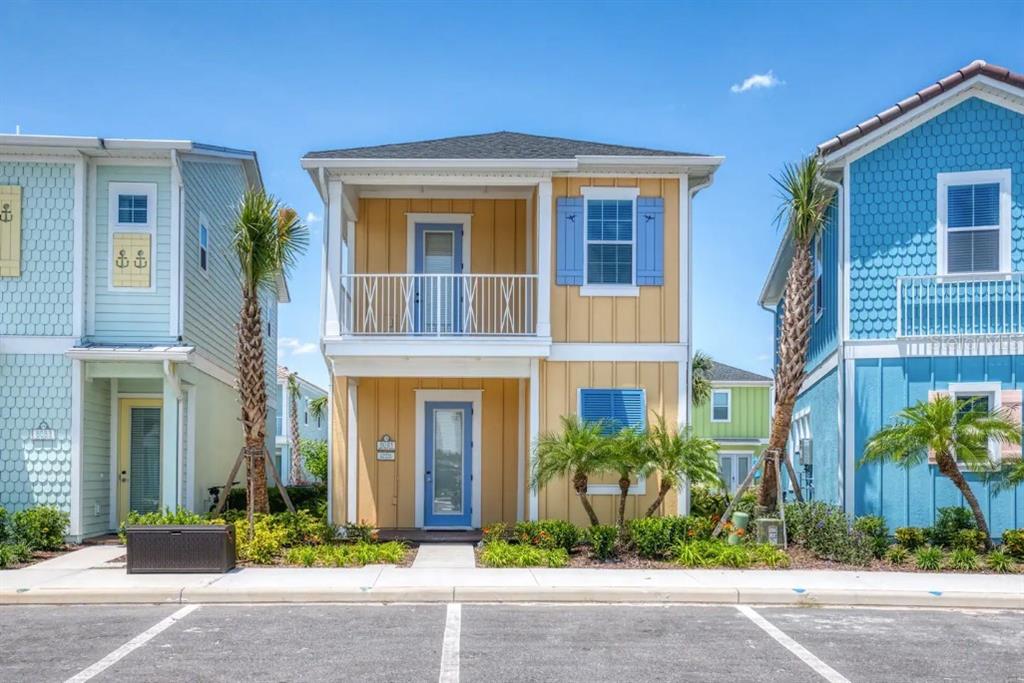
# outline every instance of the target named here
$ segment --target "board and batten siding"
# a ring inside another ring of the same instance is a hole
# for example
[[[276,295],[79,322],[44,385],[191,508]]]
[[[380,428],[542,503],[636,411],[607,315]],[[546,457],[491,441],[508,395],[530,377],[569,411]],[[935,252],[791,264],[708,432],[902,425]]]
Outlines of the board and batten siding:
[[[356,233],[355,273],[414,273],[414,264],[408,263],[408,213],[471,214],[470,243],[470,259],[467,272],[483,274],[502,273],[526,273],[526,199],[417,199],[361,198]]]
[[[556,362],[542,361],[540,371],[541,390],[540,433],[561,431],[560,416],[577,414],[578,390],[582,388],[641,388],[645,390],[648,425],[652,425],[660,414],[669,426],[675,425],[678,417],[678,364],[673,362]],[[589,525],[586,514],[568,480],[562,478],[552,482],[539,491],[539,513],[541,518],[567,519],[577,525]],[[658,476],[651,476],[646,483],[646,493],[627,497],[626,518],[641,517],[657,496]],[[591,501],[602,524],[614,523],[618,502],[618,494],[591,495]],[[677,496],[669,494],[662,507],[662,514],[677,514]],[[608,474],[592,477],[590,483],[617,484],[617,476]]]
[[[110,379],[93,379],[83,383],[83,443],[82,536],[90,536],[107,533],[110,526],[110,436],[111,394]]]
[[[798,414],[805,410],[809,411],[810,431],[812,437],[813,475],[813,500],[839,505],[843,497],[841,471],[842,465],[840,453],[840,436],[837,417],[839,396],[838,379],[838,371],[833,369],[812,386],[800,394],[795,403],[794,414]]]
[[[170,167],[96,165],[96,195],[94,199],[95,241],[90,250],[92,257],[89,281],[92,288],[88,301],[95,303],[90,317],[94,322],[89,338],[93,341],[104,343],[163,343],[175,341],[170,329],[171,246],[170,231]],[[152,183],[157,185],[156,201],[157,206],[151,275],[154,286],[153,290],[110,289],[109,284],[111,256],[109,201],[109,183]]]
[[[745,439],[768,438],[770,426],[770,386],[732,386],[715,384],[714,390],[729,390],[731,394],[730,422],[711,422],[711,399],[693,408],[693,418],[692,422],[695,432],[700,436],[714,439],[723,438],[738,438]]]
[[[22,161],[0,161],[0,185],[13,185],[21,188],[22,220],[20,240],[21,252],[21,271],[19,277],[0,277],[0,335],[70,336],[72,332],[72,275],[73,261],[75,173],[73,165]]]
[[[557,177],[552,179],[552,260],[550,266],[552,273],[551,329],[553,342],[628,343],[679,343],[680,280],[679,261],[679,179]],[[664,284],[659,286],[640,286],[638,297],[581,296],[579,285],[557,285],[554,276],[557,253],[557,201],[559,197],[574,197],[582,195],[582,187],[639,187],[640,197],[661,197],[664,201]]]

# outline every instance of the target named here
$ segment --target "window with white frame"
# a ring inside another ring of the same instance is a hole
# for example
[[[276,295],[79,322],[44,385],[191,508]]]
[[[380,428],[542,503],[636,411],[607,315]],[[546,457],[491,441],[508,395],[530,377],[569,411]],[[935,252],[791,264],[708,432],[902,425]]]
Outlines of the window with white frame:
[[[1010,170],[939,173],[937,185],[939,274],[948,275],[1005,272],[1010,271]]]
[[[824,307],[823,274],[823,239],[821,235],[815,236],[813,247],[813,266],[814,288],[813,292],[814,306],[814,320],[819,319],[823,313]]]
[[[202,271],[208,271],[209,236],[209,232],[206,226],[206,222],[202,216],[199,225],[199,264]]]
[[[583,188],[584,204],[584,222],[585,285],[595,287],[631,287],[635,284],[636,200],[638,193],[637,188],[607,188],[589,187]]]
[[[108,216],[109,238],[108,287],[112,289],[152,292],[155,288],[153,260],[156,256],[156,197],[157,187],[155,183],[113,182],[108,184]]]
[[[966,383],[950,383],[949,388],[949,394],[957,404],[957,418],[969,412],[980,412],[984,413],[999,410],[1002,406],[1001,400],[1002,396],[1001,384],[997,382],[970,382]],[[989,443],[989,450],[991,458],[997,461],[1000,457],[1000,443],[992,438]]]
[[[642,431],[647,429],[646,392],[643,388],[580,388],[577,395],[578,403],[578,416],[583,422],[601,424],[605,435],[611,435],[625,428]],[[607,483],[591,482],[588,486],[588,494],[618,494],[620,490],[617,483]],[[646,478],[637,475],[629,489],[629,493],[641,495],[646,492]]]
[[[731,390],[725,389],[717,389],[712,391],[711,406],[712,413],[711,418],[711,422],[729,422],[731,419]]]

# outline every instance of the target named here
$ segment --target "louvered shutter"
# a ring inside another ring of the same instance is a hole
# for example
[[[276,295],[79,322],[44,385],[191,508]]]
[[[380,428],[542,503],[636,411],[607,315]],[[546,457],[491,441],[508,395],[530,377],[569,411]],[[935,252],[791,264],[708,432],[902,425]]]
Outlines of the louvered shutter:
[[[583,201],[583,197],[559,197],[556,202],[556,284],[561,285],[582,285],[584,276]]]
[[[641,286],[659,286],[664,284],[664,200],[660,197],[638,197],[637,202],[636,219],[637,223],[636,242],[636,283]]]
[[[645,394],[643,389],[588,389],[580,391],[580,417],[585,422],[605,422],[605,433],[610,434],[627,427],[639,430],[646,430],[646,417]]]

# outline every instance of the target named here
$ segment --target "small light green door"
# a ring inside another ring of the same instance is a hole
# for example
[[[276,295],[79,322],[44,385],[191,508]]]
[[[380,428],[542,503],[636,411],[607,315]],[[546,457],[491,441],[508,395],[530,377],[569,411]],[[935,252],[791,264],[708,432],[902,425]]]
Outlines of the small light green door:
[[[158,399],[122,399],[121,403],[120,418],[118,502],[118,518],[123,522],[130,511],[143,513],[159,511],[160,507],[160,462],[162,401]]]

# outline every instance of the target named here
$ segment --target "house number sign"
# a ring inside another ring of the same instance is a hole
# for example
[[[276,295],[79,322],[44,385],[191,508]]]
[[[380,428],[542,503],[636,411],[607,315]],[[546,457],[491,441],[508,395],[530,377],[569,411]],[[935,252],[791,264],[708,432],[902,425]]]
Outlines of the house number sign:
[[[44,419],[35,429],[32,430],[31,437],[32,441],[36,442],[45,441],[51,441],[55,440],[56,436],[55,430],[51,428]]]
[[[376,443],[376,456],[378,461],[394,461],[396,457],[397,444],[390,435],[384,434]]]

